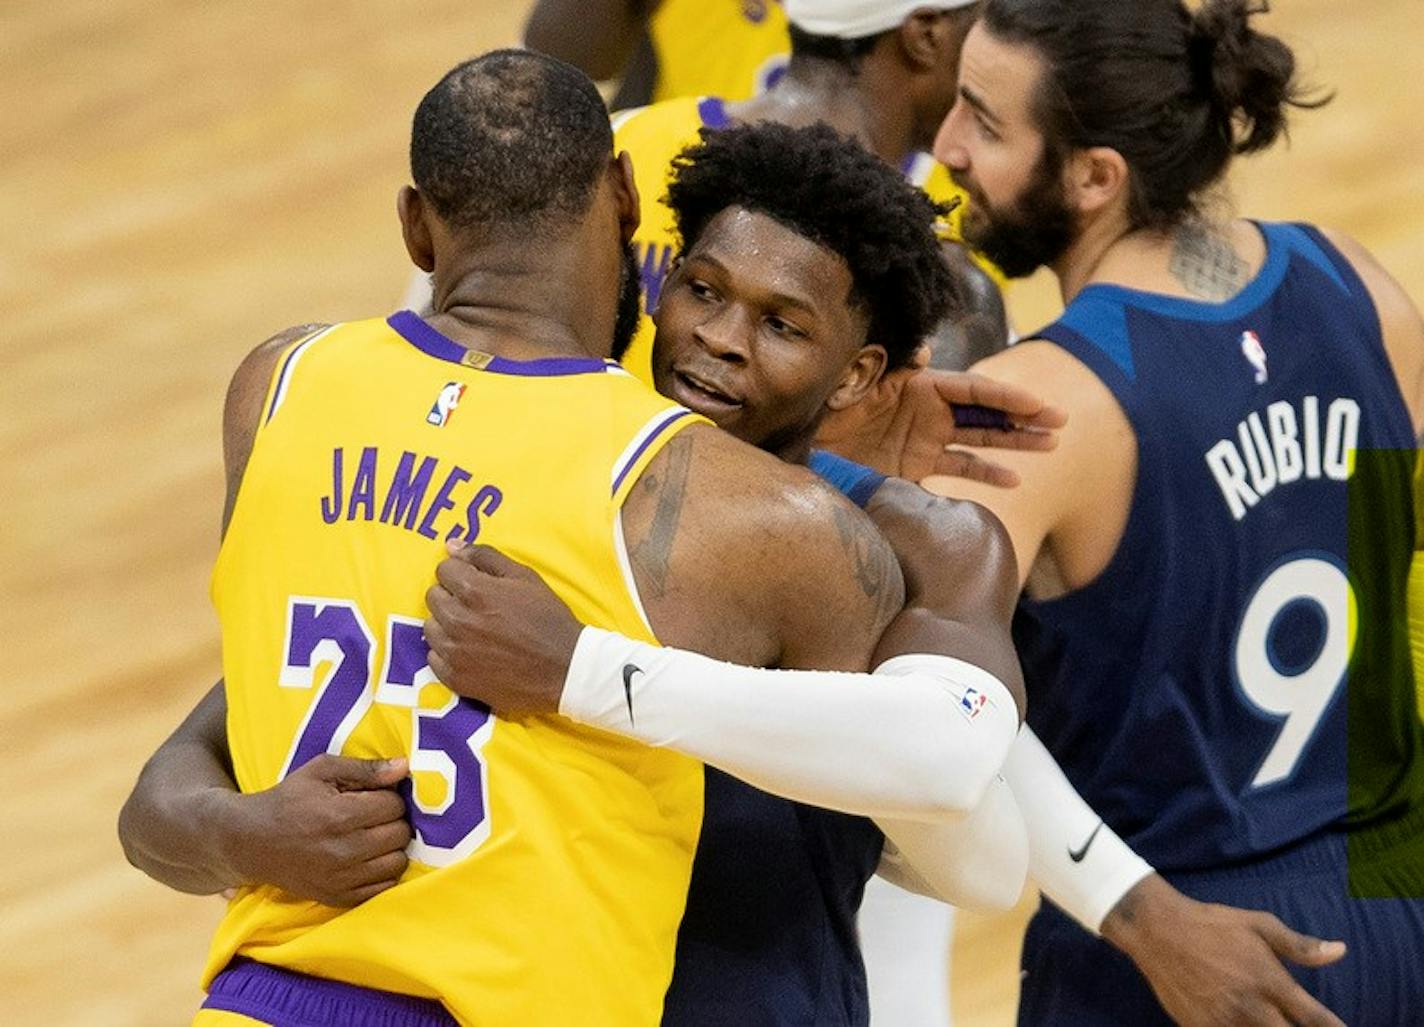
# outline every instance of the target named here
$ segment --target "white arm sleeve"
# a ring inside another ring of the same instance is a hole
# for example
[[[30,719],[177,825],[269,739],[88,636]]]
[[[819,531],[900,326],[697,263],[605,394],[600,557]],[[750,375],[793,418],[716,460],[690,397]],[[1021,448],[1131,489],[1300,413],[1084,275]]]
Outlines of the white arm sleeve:
[[[1103,920],[1125,893],[1153,871],[1084,801],[1036,735],[1026,725],[1020,730],[1003,772],[1014,792],[1028,828],[1030,859],[1029,872],[1045,894],[1092,933],[1099,933]]]
[[[559,712],[572,720],[693,756],[761,789],[794,800],[859,815],[924,820],[956,819],[976,807],[1001,767],[1018,727],[1017,710],[1006,687],[987,671],[947,656],[909,655],[893,658],[871,674],[744,668],[685,651],[658,647],[588,626],[581,633],[565,682]]]
[[[877,874],[905,889],[970,909],[1009,909],[1018,901],[1025,883],[1030,858],[1026,828],[1012,790],[1001,777],[994,778],[977,807],[959,821],[939,822],[908,821],[879,818],[875,821],[887,837]]]

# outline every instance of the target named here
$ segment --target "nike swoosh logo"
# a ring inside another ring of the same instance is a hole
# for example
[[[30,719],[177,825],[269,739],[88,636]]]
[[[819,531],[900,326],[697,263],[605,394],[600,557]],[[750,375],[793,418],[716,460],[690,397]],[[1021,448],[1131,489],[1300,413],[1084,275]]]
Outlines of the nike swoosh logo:
[[[1070,847],[1068,851],[1069,857],[1074,863],[1078,863],[1083,860],[1098,834],[1104,825],[1104,821],[1100,820],[1087,839],[1079,849],[1075,850]]]
[[[635,726],[632,695],[632,679],[634,674],[646,672],[632,663],[623,665],[622,673],[625,695],[630,722],[630,726]]]

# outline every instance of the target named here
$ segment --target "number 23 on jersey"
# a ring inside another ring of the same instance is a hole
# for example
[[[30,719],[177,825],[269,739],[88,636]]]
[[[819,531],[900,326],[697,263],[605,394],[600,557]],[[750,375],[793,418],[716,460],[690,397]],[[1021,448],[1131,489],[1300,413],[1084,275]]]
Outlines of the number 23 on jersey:
[[[321,753],[338,754],[373,704],[409,709],[412,719],[410,778],[401,785],[414,835],[407,854],[413,860],[435,868],[468,857],[489,835],[486,765],[481,753],[497,721],[485,705],[456,696],[438,684],[428,665],[428,650],[419,619],[390,615],[385,626],[383,667],[376,671],[377,642],[367,621],[354,602],[346,599],[294,596],[289,598],[279,686],[316,691],[282,768],[281,778]],[[438,706],[424,707],[420,703],[428,685],[445,699]]]

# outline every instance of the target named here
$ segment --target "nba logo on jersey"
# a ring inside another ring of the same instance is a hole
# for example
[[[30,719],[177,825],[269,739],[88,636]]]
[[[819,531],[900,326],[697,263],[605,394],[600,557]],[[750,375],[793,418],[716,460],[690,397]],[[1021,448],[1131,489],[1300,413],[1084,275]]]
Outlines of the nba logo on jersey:
[[[988,703],[988,696],[971,686],[966,686],[959,700],[959,706],[962,712],[968,720],[973,721]]]
[[[427,416],[427,423],[439,427],[443,427],[448,423],[466,388],[464,384],[451,382],[443,387]]]
[[[1264,384],[1267,380],[1267,356],[1259,336],[1253,331],[1248,330],[1243,332],[1241,339],[1241,350],[1243,355],[1255,370],[1255,383]]]

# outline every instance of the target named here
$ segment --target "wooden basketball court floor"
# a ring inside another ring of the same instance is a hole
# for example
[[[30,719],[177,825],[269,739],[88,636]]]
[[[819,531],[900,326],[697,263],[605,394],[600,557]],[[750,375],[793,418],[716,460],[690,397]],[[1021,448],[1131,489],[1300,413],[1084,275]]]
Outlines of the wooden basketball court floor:
[[[7,323],[0,349],[0,446],[5,496],[0,506],[0,734],[4,773],[4,870],[0,880],[0,1023],[148,1025],[184,1023],[200,997],[195,982],[219,902],[171,894],[126,866],[113,832],[117,810],[144,758],[219,673],[219,642],[205,587],[221,510],[220,413],[225,382],[242,354],[273,331],[298,322],[382,315],[396,304],[408,271],[394,216],[394,192],[404,181],[409,116],[423,91],[456,60],[516,39],[525,1],[207,3],[196,0],[16,0],[0,6],[0,307]],[[1356,234],[1424,301],[1424,134],[1415,91],[1424,9],[1420,0],[1280,0],[1268,22],[1296,44],[1310,75],[1340,92],[1331,108],[1298,118],[1293,147],[1242,164],[1234,178],[1238,208],[1257,216],[1311,218]],[[1019,287],[1013,301],[1023,328],[1053,312],[1042,281]],[[961,1021],[1000,1024],[1008,1014],[1000,998]],[[1013,968],[981,965],[985,977]]]

